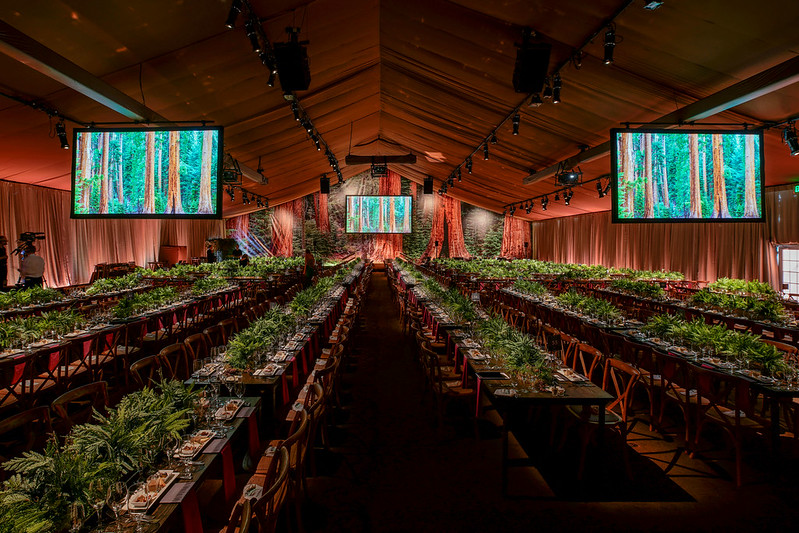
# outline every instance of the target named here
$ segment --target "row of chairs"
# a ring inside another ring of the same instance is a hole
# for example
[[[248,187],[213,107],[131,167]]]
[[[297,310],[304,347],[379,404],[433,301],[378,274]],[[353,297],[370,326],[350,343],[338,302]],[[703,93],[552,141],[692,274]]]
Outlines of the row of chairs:
[[[352,352],[352,337],[357,330],[361,307],[372,269],[368,268],[364,273],[354,295],[349,301],[330,337],[328,347],[322,349],[314,368],[286,416],[287,429],[285,438],[271,441],[262,455],[253,475],[245,486],[244,491],[232,510],[228,524],[222,529],[222,533],[247,532],[270,533],[275,531],[285,503],[290,502],[293,507],[293,527],[300,532],[303,528],[302,513],[302,500],[307,494],[307,477],[316,475],[315,443],[319,441],[326,449],[329,445],[326,427],[329,423],[332,410],[341,405],[340,384],[345,361]],[[292,523],[287,515],[287,523]]]

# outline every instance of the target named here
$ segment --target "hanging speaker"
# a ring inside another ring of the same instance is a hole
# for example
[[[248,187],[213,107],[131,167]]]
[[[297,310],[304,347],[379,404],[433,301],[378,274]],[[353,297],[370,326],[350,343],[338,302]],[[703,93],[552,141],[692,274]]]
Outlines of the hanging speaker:
[[[305,45],[307,41],[298,42],[298,34],[299,28],[286,28],[290,35],[290,41],[285,43],[274,43],[274,50],[279,80],[284,93],[288,93],[308,89],[311,79],[308,56]]]
[[[320,193],[323,194],[329,194],[330,192],[330,180],[327,176],[320,178]]]
[[[433,179],[432,177],[428,177],[424,179],[423,192],[425,194],[433,194]]]
[[[551,49],[551,45],[546,43],[525,43],[518,51],[513,74],[513,85],[515,92],[528,94],[541,92],[547,75]]]

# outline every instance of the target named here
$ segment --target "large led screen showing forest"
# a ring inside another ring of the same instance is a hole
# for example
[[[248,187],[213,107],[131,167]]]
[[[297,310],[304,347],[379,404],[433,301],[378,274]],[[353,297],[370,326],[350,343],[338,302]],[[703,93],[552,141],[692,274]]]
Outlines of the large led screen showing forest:
[[[613,222],[746,221],[763,221],[763,132],[743,131],[721,131],[627,130],[612,130]]]
[[[412,196],[346,196],[346,204],[345,229],[347,233],[380,233],[384,234],[399,233],[412,233]]]
[[[193,128],[79,129],[75,130],[72,179],[72,216],[76,218],[101,217],[127,218],[221,218],[220,178],[222,137],[222,127],[197,127]]]

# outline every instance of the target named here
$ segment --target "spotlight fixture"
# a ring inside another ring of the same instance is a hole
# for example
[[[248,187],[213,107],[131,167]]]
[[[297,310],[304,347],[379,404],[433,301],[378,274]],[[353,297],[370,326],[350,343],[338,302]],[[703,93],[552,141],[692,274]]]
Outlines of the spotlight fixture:
[[[225,25],[229,29],[235,29],[235,24],[242,7],[242,0],[233,0]]]
[[[516,207],[515,205],[511,205],[510,210],[510,216],[514,216],[514,215],[516,211]]]
[[[471,156],[468,156],[465,162],[465,165],[466,169],[469,174],[473,174],[472,173],[473,164]]]
[[[549,202],[548,197],[546,194],[541,200],[541,206],[543,211],[546,211]]]
[[[502,213],[503,217],[507,215],[507,207],[505,207],[504,209],[503,207],[503,211]]]
[[[563,170],[557,173],[555,177],[558,184],[565,185],[573,185],[578,183],[581,181],[582,173],[581,169],[578,166],[577,169]]]
[[[597,181],[596,186],[599,196],[599,198],[603,198],[605,196],[605,192],[600,181]]]
[[[321,146],[320,141],[318,136],[312,133],[311,138],[316,147],[317,151],[321,151]]]
[[[556,73],[553,79],[552,100],[555,105],[561,102],[561,95],[562,81],[559,74],[560,73]]]
[[[608,27],[604,37],[604,59],[603,61],[605,65],[611,65],[614,61],[613,54],[614,56],[614,50],[617,42],[616,37],[615,29],[615,25],[611,23]]]
[[[248,205],[250,202],[249,196],[246,190],[242,190],[242,203]]]
[[[566,206],[570,205],[570,202],[573,196],[573,191],[572,189],[568,189],[564,194],[564,203]]]
[[[489,160],[489,147],[487,142],[485,145],[484,143],[484,160]]]
[[[276,76],[276,71],[271,70],[267,82],[268,87],[274,87]]]
[[[259,54],[263,51],[262,50],[256,30],[255,22],[253,19],[249,19],[245,24],[245,28],[246,34],[249,39],[254,53]]]
[[[554,201],[558,201],[560,200],[559,191],[557,191],[555,192]]]
[[[525,208],[526,213],[529,214],[530,214],[533,208],[532,202],[528,204],[527,205]]]
[[[260,175],[261,183],[265,185],[266,184],[268,184],[268,179],[264,174],[264,168],[262,167],[261,160],[261,156],[259,156],[258,162],[258,166],[256,172]]]
[[[497,144],[498,142],[498,138],[497,138],[495,133],[492,133],[490,140],[490,143],[493,144]]]
[[[57,123],[55,127],[55,131],[61,145],[61,148],[67,150],[69,149],[69,146],[66,129],[63,119]]]
[[[536,93],[532,95],[529,103],[529,107],[534,107],[532,108],[540,107],[543,103],[543,101],[540,95]]]
[[[653,11],[657,9],[662,6],[664,2],[655,0],[650,0],[644,4],[643,8],[647,10]]]
[[[447,181],[447,185],[451,187],[455,186],[454,185],[454,178],[452,174],[448,177]]]
[[[230,198],[231,202],[235,202],[235,190],[232,186],[228,186],[226,190],[226,191]]]
[[[799,138],[797,138],[797,134],[794,123],[790,123],[783,131],[783,140],[788,146],[791,155],[794,156],[799,155]]]
[[[513,116],[512,120],[512,124],[513,128],[512,133],[514,135],[518,135],[519,133],[520,119],[520,113],[519,115],[518,113]]]
[[[461,182],[462,180],[462,175],[461,168],[459,165],[457,168],[456,175],[458,182]]]
[[[337,183],[339,184],[343,184],[344,182],[343,176],[340,170],[337,169],[336,171],[337,177]]]
[[[259,196],[257,196],[256,199],[256,203],[257,207],[262,208],[264,207],[263,200],[263,198]]]

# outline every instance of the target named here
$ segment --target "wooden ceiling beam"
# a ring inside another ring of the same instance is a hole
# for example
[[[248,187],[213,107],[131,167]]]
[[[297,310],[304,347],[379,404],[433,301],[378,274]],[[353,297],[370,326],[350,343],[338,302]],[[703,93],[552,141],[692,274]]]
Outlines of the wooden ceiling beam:
[[[47,47],[11,26],[4,21],[0,21],[0,52],[84,95],[112,110],[134,121],[147,123],[154,122],[169,122],[164,117]]]
[[[799,82],[799,55],[728,87],[720,91],[652,121],[649,125],[676,125],[704,119],[793,84]],[[600,144],[523,178],[523,184],[528,185],[552,176],[562,168],[569,169],[607,155],[611,148],[610,140]]]

